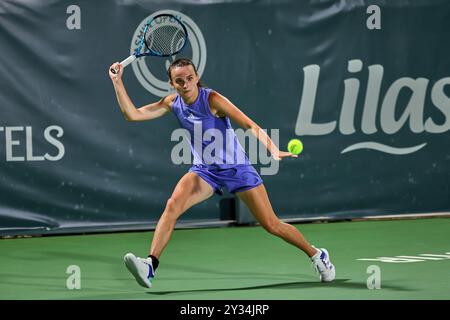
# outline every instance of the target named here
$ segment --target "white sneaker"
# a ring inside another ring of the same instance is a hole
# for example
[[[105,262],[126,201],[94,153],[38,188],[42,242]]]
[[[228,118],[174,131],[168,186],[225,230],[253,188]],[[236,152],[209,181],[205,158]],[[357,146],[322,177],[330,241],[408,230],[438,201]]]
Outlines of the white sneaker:
[[[319,249],[317,249],[318,251],[312,258],[311,256],[312,263],[315,269],[319,274],[320,276],[320,280],[323,282],[330,282],[334,280],[335,278],[335,269],[334,265],[330,262],[329,254],[327,250],[323,248]]]
[[[132,274],[135,278],[139,285],[149,288],[152,286],[152,281],[155,275],[153,266],[152,265],[152,261],[150,258],[146,259],[140,258],[131,253],[127,253],[124,257],[124,261],[127,268]]]

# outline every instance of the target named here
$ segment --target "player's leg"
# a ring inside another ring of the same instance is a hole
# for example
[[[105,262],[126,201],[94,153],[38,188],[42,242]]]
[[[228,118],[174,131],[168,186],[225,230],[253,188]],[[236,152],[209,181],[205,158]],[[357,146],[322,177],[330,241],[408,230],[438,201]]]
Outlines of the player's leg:
[[[214,192],[213,188],[204,180],[196,174],[192,172],[189,172],[182,177],[176,186],[171,196],[167,201],[165,208],[157,224],[151,245],[150,254],[159,259],[170,238],[177,220],[180,216],[192,206],[205,200],[212,196]]]
[[[260,184],[259,186],[242,192],[236,192],[236,195],[245,203],[257,220],[266,231],[279,237],[302,250],[311,258],[317,251],[305,238],[300,231],[291,225],[281,221],[274,212],[267,194],[264,184]]]
[[[176,222],[180,215],[194,205],[210,197],[213,193],[213,188],[205,181],[193,172],[189,172],[182,177],[176,186],[171,196],[166,203],[165,209],[158,222],[152,241],[149,258],[140,258],[131,253],[127,253],[124,257],[125,265],[141,286],[150,288],[155,274],[155,271],[159,262],[159,258],[171,237]]]
[[[283,222],[277,217],[273,210],[264,185],[261,184],[256,187],[242,192],[235,192],[238,196],[248,207],[257,220],[268,232],[277,236],[289,243],[303,250],[311,259],[314,266],[320,275],[320,281],[327,282],[334,280],[335,276],[335,266],[330,262],[329,255],[326,249],[317,249],[311,246],[298,229],[291,225]]]

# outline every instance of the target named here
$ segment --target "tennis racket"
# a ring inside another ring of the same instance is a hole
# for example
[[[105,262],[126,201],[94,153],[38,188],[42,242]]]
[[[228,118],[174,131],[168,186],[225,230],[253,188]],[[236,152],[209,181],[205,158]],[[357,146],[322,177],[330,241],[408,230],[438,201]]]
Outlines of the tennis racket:
[[[139,46],[135,49],[134,53],[120,63],[124,68],[138,58],[145,56],[152,56],[165,57],[172,56],[183,50],[187,42],[188,38],[187,30],[183,23],[176,17],[170,14],[160,14],[148,20],[144,28],[143,33],[138,40]],[[111,67],[110,71],[115,74],[118,71]]]

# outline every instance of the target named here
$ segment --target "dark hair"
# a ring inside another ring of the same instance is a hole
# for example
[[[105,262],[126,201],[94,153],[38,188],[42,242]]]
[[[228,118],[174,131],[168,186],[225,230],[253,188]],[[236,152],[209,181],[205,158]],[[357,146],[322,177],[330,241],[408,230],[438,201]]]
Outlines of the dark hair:
[[[178,58],[171,63],[167,71],[168,76],[170,80],[171,81],[172,81],[171,74],[171,70],[176,67],[192,66],[196,75],[198,74],[197,71],[197,69],[191,60],[187,58]],[[204,86],[199,80],[198,85],[199,87],[203,87]]]

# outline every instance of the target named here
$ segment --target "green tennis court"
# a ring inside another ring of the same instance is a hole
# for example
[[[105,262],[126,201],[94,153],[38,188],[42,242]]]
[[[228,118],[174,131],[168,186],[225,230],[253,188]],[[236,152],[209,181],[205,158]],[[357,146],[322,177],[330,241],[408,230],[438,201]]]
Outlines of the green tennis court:
[[[278,300],[307,299],[450,299],[450,218],[428,218],[428,219],[295,224],[314,245],[327,247],[337,270],[337,277],[333,283],[320,283],[305,255],[294,247],[267,233],[260,226],[250,227],[197,229],[177,229],[163,256],[151,289],[141,288],[126,269],[122,260],[123,255],[130,251],[142,256],[146,255],[151,237],[151,232],[143,232],[9,239],[0,240],[0,299],[133,299],[166,300],[265,299]],[[74,274],[66,272],[71,265],[79,266],[79,289],[69,289],[67,285]],[[380,289],[371,289],[369,278],[375,275],[371,266],[378,266]],[[376,259],[377,257],[398,262],[388,262],[357,259]]]

